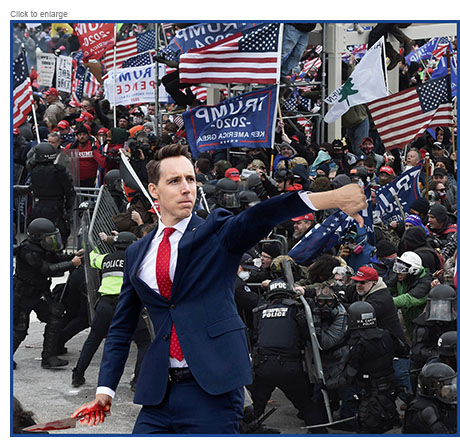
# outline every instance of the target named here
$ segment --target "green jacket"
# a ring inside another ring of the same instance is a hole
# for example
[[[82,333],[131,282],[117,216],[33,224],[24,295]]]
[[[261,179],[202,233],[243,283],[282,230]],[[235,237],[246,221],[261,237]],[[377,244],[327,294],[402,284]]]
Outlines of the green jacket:
[[[404,282],[397,281],[396,285],[390,288],[394,301],[396,307],[401,310],[404,322],[409,334],[412,335],[412,321],[423,312],[428,295],[431,289],[431,284],[432,278],[430,273],[423,267],[422,268],[418,275],[410,275]]]

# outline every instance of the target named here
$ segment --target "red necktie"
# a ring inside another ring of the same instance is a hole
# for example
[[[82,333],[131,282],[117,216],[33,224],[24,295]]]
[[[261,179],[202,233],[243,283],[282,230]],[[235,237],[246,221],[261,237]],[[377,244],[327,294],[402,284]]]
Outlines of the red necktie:
[[[172,283],[169,271],[170,266],[171,248],[169,237],[176,229],[167,227],[164,230],[164,234],[158,248],[156,266],[156,278],[160,294],[164,297],[169,300],[171,295]],[[173,323],[170,339],[170,356],[180,361],[184,358],[178,339],[174,324]]]

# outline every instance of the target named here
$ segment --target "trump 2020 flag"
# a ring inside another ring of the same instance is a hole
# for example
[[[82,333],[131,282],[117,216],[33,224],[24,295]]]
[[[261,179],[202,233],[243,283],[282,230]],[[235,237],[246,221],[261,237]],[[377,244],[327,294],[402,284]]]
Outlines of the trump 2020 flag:
[[[214,106],[198,106],[187,111],[182,114],[184,120],[187,137],[194,158],[201,152],[236,147],[265,148],[273,146],[277,98],[277,85],[267,88],[254,91],[225,100]]]
[[[404,219],[395,198],[397,195],[404,213],[409,213],[411,204],[417,199],[421,197],[421,195],[418,184],[419,178],[423,163],[420,164],[408,170],[391,182],[379,188],[375,192],[375,197],[382,222],[386,225],[393,221],[400,221]]]
[[[206,83],[237,83],[276,84],[279,79],[281,44],[280,46],[280,23],[271,24],[264,24],[242,31],[204,47],[193,49],[179,57],[180,82],[193,84]]]
[[[329,95],[324,101],[332,106],[327,113],[324,120],[328,123],[336,121],[353,106],[366,103],[383,97],[387,96],[388,92],[384,77],[382,57],[382,51],[384,43],[384,38],[382,37],[368,50],[345,83]]]
[[[254,27],[257,23],[247,23],[229,22],[227,23],[199,23],[177,31],[167,46],[159,51],[159,54],[167,59],[179,62],[180,55],[186,53],[191,50],[197,48],[202,48],[215,42],[220,41],[238,32]]]

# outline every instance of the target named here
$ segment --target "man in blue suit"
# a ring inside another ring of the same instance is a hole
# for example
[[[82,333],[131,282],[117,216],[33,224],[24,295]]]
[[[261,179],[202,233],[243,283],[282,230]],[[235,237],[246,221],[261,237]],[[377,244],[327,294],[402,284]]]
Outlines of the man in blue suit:
[[[148,166],[149,193],[159,201],[161,218],[157,229],[129,247],[126,252],[124,280],[117,307],[105,344],[95,399],[76,410],[72,416],[82,418],[81,423],[95,425],[104,421],[104,413],[109,410],[129,352],[130,341],[136,327],[140,310],[145,306],[153,323],[156,336],[144,358],[133,402],[143,405],[133,430],[133,434],[160,433],[217,434],[238,433],[243,406],[243,387],[252,382],[252,371],[245,335],[245,327],[238,314],[234,299],[234,283],[242,254],[267,235],[275,225],[313,210],[338,207],[362,223],[362,218],[357,213],[367,206],[362,189],[357,185],[349,185],[334,191],[319,193],[296,192],[284,194],[263,202],[235,216],[225,209],[215,209],[204,222],[192,212],[196,196],[195,172],[187,148],[176,144],[163,147]]]

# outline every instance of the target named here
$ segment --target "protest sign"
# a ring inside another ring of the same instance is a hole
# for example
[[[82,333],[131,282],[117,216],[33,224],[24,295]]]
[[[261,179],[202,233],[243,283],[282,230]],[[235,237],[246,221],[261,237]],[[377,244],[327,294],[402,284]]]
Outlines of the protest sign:
[[[37,54],[37,70],[39,78],[39,84],[42,86],[51,87],[55,71],[56,61],[56,57],[52,54],[45,53]]]
[[[155,101],[155,65],[145,65],[147,66],[122,68],[116,70],[116,96],[115,101],[116,105],[125,105],[151,102]],[[114,69],[108,73],[108,75],[104,82],[105,96],[113,106],[114,102]],[[168,96],[162,84],[159,89],[159,101],[163,102],[167,102]],[[159,78],[165,75],[165,65],[159,66]]]
[[[56,61],[56,87],[58,91],[70,93],[72,84],[72,58],[67,56],[59,56]]]

